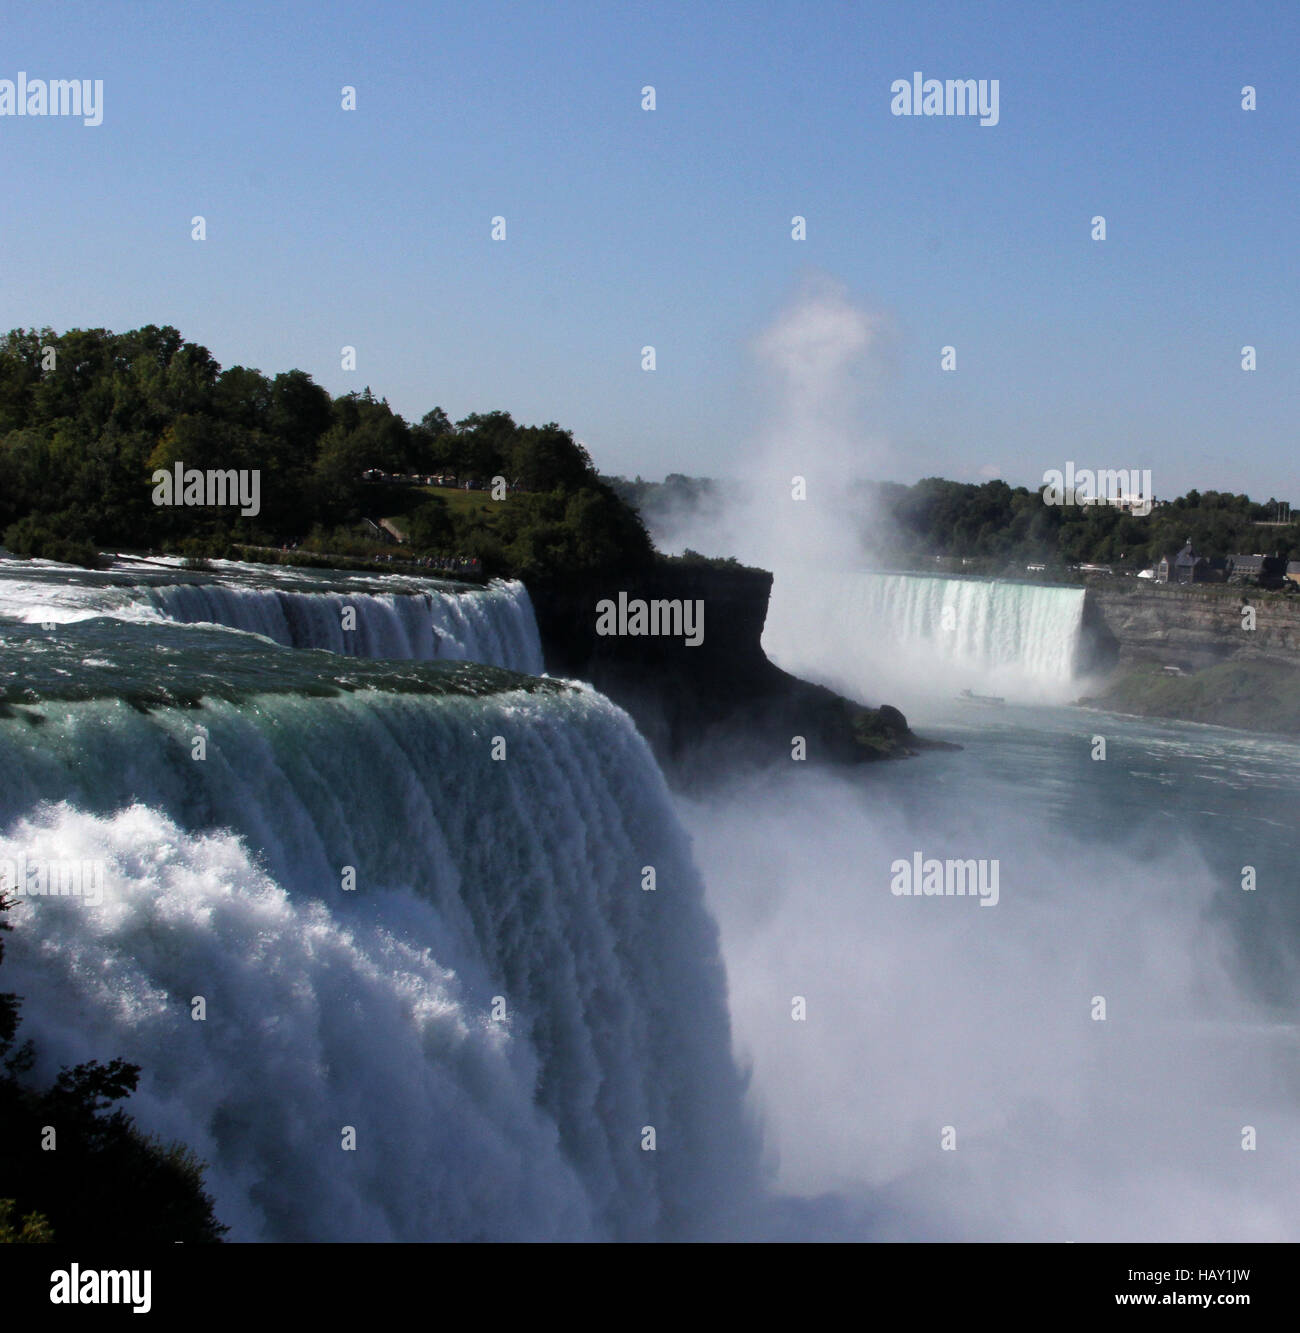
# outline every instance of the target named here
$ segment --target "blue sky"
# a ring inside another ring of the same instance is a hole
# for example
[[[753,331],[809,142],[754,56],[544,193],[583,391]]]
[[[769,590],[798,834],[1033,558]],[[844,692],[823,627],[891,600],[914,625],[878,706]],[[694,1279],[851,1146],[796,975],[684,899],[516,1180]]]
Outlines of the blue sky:
[[[864,470],[907,482],[928,474],[1035,485],[1049,466],[1152,468],[1157,495],[1199,486],[1294,499],[1300,374],[1300,265],[1297,261],[1300,6],[1292,4],[571,4],[471,5],[10,3],[0,41],[0,78],[102,78],[104,123],[0,116],[0,327],[175,325],[226,364],[306,369],[334,393],[367,385],[412,419],[439,403],[454,416],[495,408],[572,427],[607,472],[734,474],[773,412],[753,342],[811,277],[834,280],[881,328],[862,416]],[[929,77],[999,79],[1000,122],[890,114],[890,83],[917,70]],[[957,371],[940,371],[941,346],[957,347]],[[1242,345],[1258,348],[1258,370],[1240,370]],[[356,373],[339,368],[342,345],[357,347]],[[342,85],[357,87],[357,111],[340,110]],[[208,240],[190,240],[193,215],[207,218]],[[1107,217],[1107,240],[1090,239],[1092,215]],[[1258,110],[1240,109],[1244,84],[1257,87]],[[790,239],[793,215],[807,217],[807,241]],[[641,371],[642,345],[656,346],[657,370]],[[507,240],[490,240],[493,216],[507,218]],[[644,84],[656,87],[657,110],[640,109]]]

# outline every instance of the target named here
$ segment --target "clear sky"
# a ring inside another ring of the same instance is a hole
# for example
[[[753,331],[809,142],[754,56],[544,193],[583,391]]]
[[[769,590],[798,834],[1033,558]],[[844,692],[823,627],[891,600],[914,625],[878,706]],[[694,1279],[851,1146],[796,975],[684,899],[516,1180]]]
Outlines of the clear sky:
[[[1300,3],[679,4],[67,3],[7,1],[0,37],[0,77],[103,79],[103,123],[0,116],[0,327],[174,325],[226,364],[305,369],[334,393],[367,386],[413,420],[438,403],[453,416],[505,407],[520,420],[571,426],[605,472],[729,474],[771,412],[753,345],[812,274],[838,282],[878,329],[861,429],[884,443],[867,469],[904,482],[929,474],[1036,485],[1048,466],[1151,468],[1159,496],[1198,486],[1299,500],[1300,312]],[[890,114],[892,81],[922,76],[999,80],[999,122]],[[1240,369],[1244,344],[1257,347],[1258,370]],[[357,348],[357,371],[339,368],[344,344]],[[957,370],[940,370],[942,346],[957,348]],[[356,86],[357,110],[341,110],[342,86]],[[807,240],[791,240],[793,215],[807,218]],[[192,216],[206,218],[207,240],[191,240]],[[640,369],[645,344],[656,347],[656,371]],[[1240,107],[1245,84],[1257,88],[1257,110]],[[1107,240],[1090,238],[1095,214],[1106,217]],[[655,86],[657,109],[641,109],[643,85]],[[506,240],[490,239],[495,215],[506,217]]]

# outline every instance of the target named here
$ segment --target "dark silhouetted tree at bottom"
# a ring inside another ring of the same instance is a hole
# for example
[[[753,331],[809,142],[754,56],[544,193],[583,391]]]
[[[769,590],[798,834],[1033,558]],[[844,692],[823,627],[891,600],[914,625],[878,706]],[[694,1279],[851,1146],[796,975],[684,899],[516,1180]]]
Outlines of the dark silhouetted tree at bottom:
[[[108,1109],[136,1089],[140,1068],[115,1058],[106,1064],[94,1061],[63,1070],[49,1088],[33,1087],[27,1079],[35,1059],[31,1041],[17,1043],[21,996],[0,992],[0,1241],[54,1241],[61,1244],[218,1242],[228,1229],[216,1220],[202,1182],[204,1164],[182,1143],[168,1144],[142,1134],[124,1111]],[[12,928],[3,916],[13,904],[0,893],[0,933]],[[54,1149],[43,1149],[48,1127],[55,1131]],[[0,934],[0,963],[4,941]]]

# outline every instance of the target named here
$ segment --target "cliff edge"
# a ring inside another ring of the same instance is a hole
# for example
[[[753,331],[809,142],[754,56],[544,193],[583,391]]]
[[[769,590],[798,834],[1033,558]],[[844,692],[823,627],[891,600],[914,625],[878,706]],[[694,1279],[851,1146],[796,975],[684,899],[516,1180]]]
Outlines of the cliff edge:
[[[913,736],[902,713],[891,707],[867,708],[783,671],[768,660],[761,645],[773,578],[769,572],[740,566],[660,560],[643,572],[605,578],[588,576],[528,582],[549,673],[586,680],[628,710],[661,759],[681,771],[734,763],[739,758],[762,762],[791,757],[800,747],[810,762],[858,762],[911,755],[930,744]],[[688,603],[700,609],[701,618],[697,643],[680,634],[639,632],[627,613],[656,604]]]
[[[1291,735],[1300,734],[1300,596],[1227,585],[1151,586],[1127,581],[1089,586],[1083,622],[1088,655],[1083,674],[1093,675],[1095,692],[1079,702],[1116,711]]]

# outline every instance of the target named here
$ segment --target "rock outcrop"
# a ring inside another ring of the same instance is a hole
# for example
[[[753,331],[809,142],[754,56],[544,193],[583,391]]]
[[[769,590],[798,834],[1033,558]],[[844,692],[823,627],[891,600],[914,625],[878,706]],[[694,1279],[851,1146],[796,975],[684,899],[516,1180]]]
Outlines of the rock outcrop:
[[[1251,588],[1219,585],[1154,586],[1126,581],[1090,586],[1086,597],[1080,668],[1093,681],[1091,697],[1080,701],[1115,711],[1295,735],[1300,731],[1300,598]],[[1253,620],[1242,612],[1247,606],[1253,610]]]
[[[586,680],[628,710],[663,762],[685,773],[734,766],[738,759],[788,759],[802,736],[809,761],[856,762],[909,755],[927,744],[912,734],[903,715],[896,708],[866,708],[782,671],[768,660],[760,644],[773,580],[769,572],[747,568],[661,561],[644,573],[622,577],[573,579],[529,585],[549,673]],[[688,600],[703,605],[703,639],[693,647],[681,636],[598,633],[599,603],[618,602],[621,593],[629,603]]]
[[[1097,653],[1113,655],[1116,664],[1122,667],[1145,663],[1193,671],[1232,660],[1270,660],[1283,665],[1300,665],[1300,598],[1223,585],[1157,586],[1125,580],[1089,586],[1085,603],[1085,639]],[[1243,601],[1255,609],[1254,629],[1248,629],[1242,613]]]

